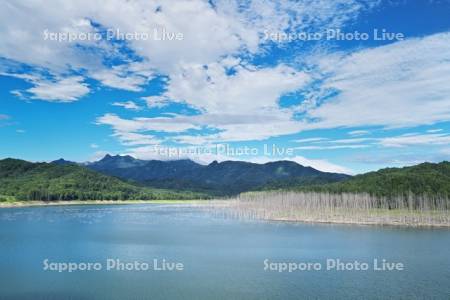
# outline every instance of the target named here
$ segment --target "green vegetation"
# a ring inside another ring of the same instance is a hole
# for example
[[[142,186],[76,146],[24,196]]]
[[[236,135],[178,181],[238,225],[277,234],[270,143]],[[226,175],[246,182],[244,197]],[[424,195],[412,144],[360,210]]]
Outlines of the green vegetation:
[[[16,201],[15,197],[12,196],[0,195],[0,202],[12,202]]]
[[[11,159],[0,160],[0,201],[12,201],[16,200],[23,201],[36,200],[43,201],[76,200],[138,200],[175,199],[180,200],[205,198],[204,194],[189,192],[180,192],[142,187],[129,182],[126,182],[114,177],[104,175],[80,166],[73,164],[62,165],[47,163],[32,163],[21,160]]]
[[[15,200],[14,198],[10,201],[0,201],[0,208],[19,207],[42,206],[49,206],[56,205],[54,206],[66,205],[117,205],[140,204],[156,204],[191,205],[205,205],[205,203],[208,203],[208,200],[196,200],[192,199],[188,200],[127,200],[81,200],[59,201],[37,201],[33,200],[21,201]]]
[[[304,187],[298,187],[297,190],[337,193],[367,193],[371,195],[382,197],[402,196],[408,196],[409,194],[432,197],[450,198],[450,163],[445,161],[437,164],[431,163],[423,163],[415,166],[400,168],[388,168],[377,171],[355,176],[347,180],[335,183],[320,185],[315,185]]]

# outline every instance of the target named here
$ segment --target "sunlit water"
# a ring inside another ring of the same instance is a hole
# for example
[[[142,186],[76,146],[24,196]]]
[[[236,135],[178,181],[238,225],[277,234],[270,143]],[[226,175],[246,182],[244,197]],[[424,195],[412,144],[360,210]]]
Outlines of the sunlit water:
[[[196,207],[151,204],[145,205],[89,206],[67,206],[0,209],[0,298],[25,299],[291,299],[450,299],[450,231],[446,229],[422,229],[356,226],[292,224],[288,223],[248,222],[212,216]],[[325,259],[339,259],[345,262],[353,261],[366,262],[372,266],[373,259],[404,263],[405,271],[339,271],[333,270],[282,272],[264,270],[264,259],[270,262],[319,262],[325,267]],[[106,262],[108,258],[129,262],[151,262],[155,259],[183,263],[183,271],[106,271]],[[99,271],[56,272],[43,269],[45,258],[52,262],[100,262],[104,267]]]

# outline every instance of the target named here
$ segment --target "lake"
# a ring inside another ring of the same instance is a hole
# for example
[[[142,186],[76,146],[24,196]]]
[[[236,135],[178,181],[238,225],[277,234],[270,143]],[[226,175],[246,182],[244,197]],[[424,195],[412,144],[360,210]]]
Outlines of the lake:
[[[135,205],[101,205],[10,208],[0,210],[0,298],[15,299],[277,299],[378,299],[388,298],[409,299],[450,299],[450,229],[439,229],[334,225],[317,225],[236,220],[211,214],[197,207],[184,205],[139,204]],[[367,270],[357,270],[356,264],[369,266]],[[79,270],[87,266],[91,262],[91,270]],[[72,272],[63,269],[71,264]],[[377,259],[377,271],[373,268]]]

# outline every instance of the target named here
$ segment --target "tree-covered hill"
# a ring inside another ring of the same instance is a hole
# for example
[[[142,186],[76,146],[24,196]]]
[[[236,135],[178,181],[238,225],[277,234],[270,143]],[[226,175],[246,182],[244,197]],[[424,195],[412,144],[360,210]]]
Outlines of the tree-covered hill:
[[[424,163],[410,167],[396,168],[388,168],[355,176],[347,180],[335,183],[321,185],[317,185],[310,187],[301,187],[298,189],[304,189],[337,193],[347,192],[356,193],[369,193],[373,195],[382,196],[405,195],[411,193],[415,195],[424,195],[446,197],[450,197],[450,162],[445,161],[440,163]]]
[[[171,199],[191,199],[204,197],[204,195],[188,192],[179,192],[141,187],[114,177],[104,175],[81,166],[73,164],[33,163],[21,160],[13,159],[0,160],[0,198],[5,199],[30,200],[42,200],[46,201],[63,200],[132,200]]]

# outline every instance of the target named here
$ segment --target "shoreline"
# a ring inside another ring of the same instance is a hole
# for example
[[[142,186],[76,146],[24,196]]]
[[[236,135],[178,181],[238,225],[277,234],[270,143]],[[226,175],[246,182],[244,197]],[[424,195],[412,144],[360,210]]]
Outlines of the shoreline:
[[[289,207],[266,206],[262,203],[252,203],[229,200],[230,202],[226,203],[219,201],[210,203],[209,209],[219,211],[223,215],[228,215],[233,218],[273,222],[313,224],[326,224],[366,226],[382,226],[412,228],[450,228],[450,211],[417,211],[405,209],[395,209],[391,210],[381,209],[349,209],[345,208],[323,209],[311,209],[307,207]]]
[[[71,201],[48,201],[50,202],[42,201],[20,201],[4,202],[0,202],[0,209],[5,208],[17,208],[36,207],[59,206],[84,205],[112,205],[135,204],[191,204],[200,204],[201,202],[207,200],[84,200],[86,201],[78,200]]]
[[[211,204],[210,200],[87,200],[85,201],[77,200],[71,201],[53,201],[49,202],[41,201],[24,201],[0,202],[0,210],[3,208],[16,208],[39,207],[63,206],[86,205],[122,205],[145,204],[162,204],[208,206]],[[348,220],[312,217],[301,218],[279,217],[271,216],[273,217],[259,218],[249,218],[251,219],[270,222],[297,223],[308,224],[321,224],[363,226],[382,226],[416,228],[450,228],[450,224],[422,223],[405,223],[392,220],[384,220],[384,222],[379,222],[368,220],[364,220],[352,221]],[[217,208],[229,208],[229,203],[223,203],[224,200],[220,200],[221,206],[216,202],[213,206]]]
[[[319,224],[342,225],[361,226],[393,227],[416,228],[439,228],[448,229],[450,228],[450,224],[444,224],[422,223],[412,224],[397,222],[391,222],[379,223],[367,221],[353,221],[331,220],[322,220],[318,219],[314,220],[306,219],[300,220],[302,219],[277,218],[273,218],[271,219],[263,219],[266,221],[274,222],[291,223],[314,224]]]

